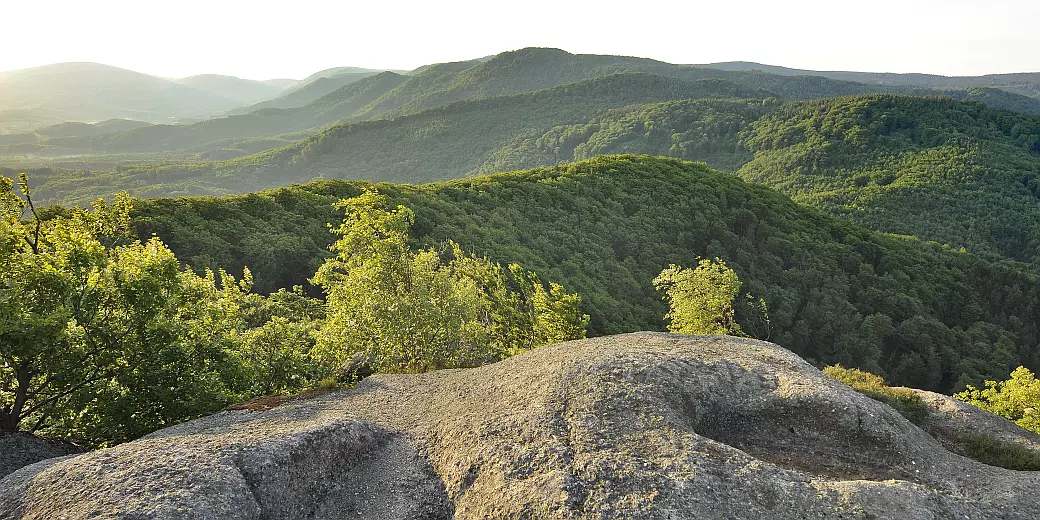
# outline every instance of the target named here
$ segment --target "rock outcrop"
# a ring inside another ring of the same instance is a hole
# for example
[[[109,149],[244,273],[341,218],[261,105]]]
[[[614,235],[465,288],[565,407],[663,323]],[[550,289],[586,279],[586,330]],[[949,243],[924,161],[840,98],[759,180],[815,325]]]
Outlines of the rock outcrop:
[[[929,408],[929,416],[919,425],[927,432],[948,449],[957,451],[958,445],[962,440],[973,436],[984,435],[998,442],[1018,445],[1040,454],[1040,436],[1022,428],[1013,422],[990,412],[965,403],[947,395],[916,389],[911,389]]]
[[[18,470],[0,481],[0,518],[143,518],[242,519],[325,518],[416,519],[459,518],[838,519],[1032,519],[1040,517],[1040,473],[1018,472],[987,466],[955,454],[887,406],[860,395],[824,375],[792,353],[768,343],[732,338],[639,333],[552,345],[483,368],[412,375],[381,375],[368,378],[356,388],[259,412],[226,412],[157,432],[138,441],[71,458],[49,460]]]
[[[47,459],[73,454],[81,453],[87,450],[75,445],[64,441],[43,438],[25,433],[15,433],[11,434],[0,434],[0,478],[22,467]]]

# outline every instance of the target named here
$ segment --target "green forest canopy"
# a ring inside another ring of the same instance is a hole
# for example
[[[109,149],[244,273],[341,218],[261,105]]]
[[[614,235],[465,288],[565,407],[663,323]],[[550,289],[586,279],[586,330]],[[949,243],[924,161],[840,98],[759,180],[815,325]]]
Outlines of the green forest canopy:
[[[993,110],[982,105],[941,98],[917,98],[893,96],[867,96],[805,102],[784,107],[756,121],[743,138],[756,157],[738,172],[746,180],[771,186],[797,199],[870,228],[931,240],[1029,262],[1040,260],[1040,118]]]
[[[32,170],[43,199],[82,202],[126,186],[140,195],[197,195],[232,192],[308,181],[314,177],[370,179],[420,183],[512,169],[546,166],[613,153],[645,153],[704,161],[717,168],[736,170],[744,179],[774,187],[798,200],[878,231],[919,237],[979,254],[998,255],[1024,262],[1035,262],[1040,245],[1040,118],[989,109],[981,104],[948,99],[877,95],[830,99],[783,105],[769,101],[701,99],[613,105],[692,95],[741,95],[740,88],[726,83],[688,83],[644,74],[615,76],[518,96],[460,103],[393,120],[340,126],[302,144],[224,163],[121,168],[107,173],[80,173],[61,170]]]
[[[819,363],[840,363],[880,373],[894,383],[947,392],[1005,374],[1020,364],[1036,368],[1040,293],[1035,275],[1020,265],[986,259],[921,242],[874,233],[796,203],[770,189],[752,185],[699,164],[639,156],[600,157],[570,165],[423,185],[376,184],[374,189],[415,211],[414,245],[435,245],[452,238],[466,251],[480,251],[500,262],[522,264],[582,295],[593,335],[662,328],[665,308],[650,281],[670,263],[692,265],[697,257],[719,257],[738,273],[744,289],[767,302],[772,324],[769,339]],[[330,203],[359,193],[371,183],[326,181],[228,198],[191,198],[146,200],[135,210],[134,223],[139,236],[158,235],[194,267],[250,265],[261,291],[302,283],[325,258],[330,240],[325,224],[336,219]]]
[[[474,166],[480,172],[497,171],[498,164],[487,163],[484,147],[451,152],[464,157],[455,164],[442,159],[428,171],[413,171],[412,149],[422,148],[427,152],[453,148],[453,143],[475,141],[473,136],[452,134],[473,121],[447,121],[401,128],[405,135],[386,135],[382,126],[362,138],[352,133],[350,141],[411,144],[373,158],[367,148],[358,149],[370,156],[357,161],[336,152],[318,159],[319,168],[268,161],[270,153],[229,164],[218,162],[283,147],[314,135],[331,124],[399,118],[458,103],[510,98],[543,90],[575,90],[574,85],[619,76],[652,76],[661,81],[727,84],[734,87],[728,95],[718,91],[709,97],[746,97],[795,100],[882,92],[921,95],[941,94],[960,99],[976,99],[996,108],[1040,115],[1040,101],[994,89],[934,90],[839,81],[816,76],[796,76],[674,65],[652,60],[612,56],[574,55],[555,49],[530,48],[500,54],[488,60],[430,65],[405,76],[388,72],[361,79],[301,106],[259,110],[251,113],[202,121],[191,125],[159,125],[76,135],[48,131],[0,136],[0,155],[8,166],[69,168],[52,177],[69,180],[40,190],[62,198],[62,203],[85,203],[98,195],[110,195],[124,186],[137,196],[238,193],[309,180],[316,176],[418,182],[466,176]],[[497,146],[550,131],[556,126],[588,123],[594,116],[547,119],[540,116],[515,125],[515,113],[494,114],[495,106],[477,104],[493,111],[482,119],[491,119]],[[622,87],[630,100],[589,92],[578,98],[588,105],[593,99],[614,109],[654,100],[651,92],[635,84]],[[567,104],[553,103],[544,114],[575,115]],[[215,177],[238,177],[241,182],[212,182]],[[656,153],[650,149],[617,150],[635,153]],[[677,149],[667,154],[694,160]],[[528,162],[507,167],[545,166]],[[36,171],[33,178],[40,179],[47,171]],[[213,161],[217,163],[189,164],[194,161]],[[716,164],[729,169],[737,165]],[[685,97],[705,97],[704,93]],[[560,158],[554,164],[572,159]]]

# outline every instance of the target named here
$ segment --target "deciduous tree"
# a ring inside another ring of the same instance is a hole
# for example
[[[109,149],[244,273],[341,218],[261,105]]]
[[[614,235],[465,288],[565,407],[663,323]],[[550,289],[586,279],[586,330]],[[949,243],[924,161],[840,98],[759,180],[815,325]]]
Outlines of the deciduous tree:
[[[981,389],[970,386],[964,391],[953,395],[958,399],[1014,421],[1019,425],[1036,433],[1040,433],[1040,382],[1030,370],[1024,367],[1019,367],[1010,374],[1010,378],[1004,381],[987,381],[985,387]]]
[[[684,334],[717,334],[742,335],[741,327],[734,320],[733,302],[739,292],[741,285],[736,273],[721,260],[717,258],[713,260],[700,259],[696,268],[688,269],[674,264],[663,270],[653,282],[657,289],[665,292],[664,299],[668,302],[670,309],[666,316],[670,321],[668,331]]]
[[[485,258],[463,252],[457,244],[449,241],[443,251],[428,249],[412,252],[407,243],[413,213],[402,206],[387,210],[385,197],[368,189],[359,196],[342,201],[339,205],[347,211],[347,219],[334,231],[342,237],[331,247],[335,254],[319,270],[312,281],[326,289],[327,319],[317,347],[325,361],[356,367],[360,362],[377,371],[423,371],[442,368],[474,366],[487,363],[543,344],[584,337],[589,317],[580,311],[580,297],[553,283],[547,291],[535,275],[513,264],[506,268]]]
[[[143,242],[127,239],[131,201],[124,193],[110,205],[99,199],[90,211],[76,208],[45,221],[37,211],[24,173],[17,193],[12,179],[0,178],[0,432],[49,430],[95,442],[123,440],[212,409],[228,397],[224,377],[234,371],[222,369],[228,332],[233,325],[237,302],[248,286],[224,276],[221,285],[211,271],[204,278],[182,269],[175,255],[156,238]]]

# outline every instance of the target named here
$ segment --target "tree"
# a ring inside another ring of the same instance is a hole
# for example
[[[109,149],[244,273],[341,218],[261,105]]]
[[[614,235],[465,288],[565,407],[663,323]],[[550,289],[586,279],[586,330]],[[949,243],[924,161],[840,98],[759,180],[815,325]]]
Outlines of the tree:
[[[21,175],[19,197],[11,179],[0,178],[0,432],[51,430],[97,443],[126,439],[213,409],[225,401],[229,390],[223,375],[234,372],[222,366],[230,330],[234,325],[238,301],[248,288],[248,280],[238,283],[222,273],[220,287],[212,271],[203,278],[183,269],[174,254],[156,238],[144,242],[127,240],[131,200],[123,193],[110,205],[99,199],[91,211],[75,208],[46,220],[37,212],[25,174]]]
[[[668,328],[671,332],[685,334],[715,334],[742,335],[741,327],[734,320],[733,302],[739,292],[741,284],[735,272],[717,257],[716,260],[700,259],[696,268],[690,269],[673,264],[666,268],[652,281],[657,289],[665,292],[664,298],[671,308],[665,317],[670,320]]]
[[[328,375],[324,367],[316,361],[313,350],[318,332],[322,326],[325,314],[325,302],[305,296],[302,286],[295,286],[290,290],[282,289],[265,297],[258,294],[249,294],[244,297],[239,309],[243,330],[235,339],[233,348],[244,373],[244,386],[250,396],[289,392],[307,387],[319,382]]]
[[[312,280],[326,291],[327,318],[317,346],[322,361],[346,366],[349,372],[361,364],[380,372],[416,372],[444,368],[477,366],[551,342],[585,337],[589,317],[580,311],[581,298],[552,283],[548,292],[535,275],[513,264],[506,268],[485,258],[463,252],[457,244],[449,241],[443,251],[428,249],[412,252],[407,243],[413,212],[402,206],[386,210],[386,198],[369,189],[361,195],[338,203],[348,214],[342,225],[333,230],[342,237],[331,247],[336,255],[325,262]]]
[[[311,334],[315,330],[313,322],[292,321],[279,316],[275,316],[261,326],[243,332],[238,339],[236,350],[247,373],[247,379],[251,382],[249,394],[254,395],[266,395],[285,392],[305,387],[312,382],[319,380],[320,369],[312,360],[310,354],[314,344]]]
[[[980,389],[969,385],[966,390],[954,395],[957,399],[1015,421],[1019,426],[1040,434],[1040,382],[1030,370],[1024,367],[1019,367],[1010,373],[1010,379],[1003,381],[986,381],[986,388]]]

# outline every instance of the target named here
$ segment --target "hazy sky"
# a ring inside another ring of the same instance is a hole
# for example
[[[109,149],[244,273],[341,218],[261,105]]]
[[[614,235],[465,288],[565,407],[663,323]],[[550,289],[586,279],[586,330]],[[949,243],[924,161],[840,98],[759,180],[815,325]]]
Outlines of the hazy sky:
[[[258,79],[281,77],[301,78],[323,68],[348,65],[406,69],[429,63],[469,59],[528,46],[558,47],[576,53],[620,54],[653,58],[674,63],[700,63],[741,60],[809,69],[974,74],[1040,70],[1040,0],[880,0],[866,1],[818,0],[610,1],[529,0],[519,1],[349,1],[131,0],[0,0],[4,24],[0,71],[68,61],[94,61],[158,75],[178,77],[201,73],[218,73]]]

